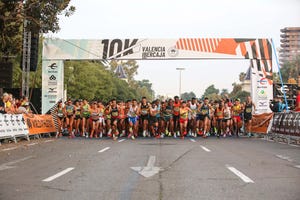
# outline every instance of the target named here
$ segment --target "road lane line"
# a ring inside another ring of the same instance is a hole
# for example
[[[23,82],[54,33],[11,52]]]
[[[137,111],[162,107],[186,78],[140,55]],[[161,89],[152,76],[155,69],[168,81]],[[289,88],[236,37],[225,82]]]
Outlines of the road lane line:
[[[41,181],[46,182],[50,182],[57,178],[60,178],[58,177],[62,176],[67,173],[73,170],[75,168],[71,167],[69,168],[68,168],[58,173],[43,180]]]
[[[27,157],[26,157],[16,160],[5,163],[0,165],[0,171],[7,169],[14,168],[16,167],[11,165],[13,165],[20,162],[33,158],[33,156],[29,156]]]
[[[30,143],[32,144],[27,144],[27,146],[33,146],[39,143]]]
[[[293,166],[300,169],[300,165],[297,165]]]
[[[1,151],[5,151],[14,150],[18,148],[19,147],[13,147],[9,148],[6,148]]]
[[[281,158],[279,159],[290,161],[288,162],[293,162],[293,161],[290,157],[281,155],[276,155],[276,157]]]
[[[118,141],[119,143],[125,141],[127,139],[122,139]]]
[[[289,146],[296,147],[300,147],[299,145],[289,144]]]
[[[105,147],[104,149],[97,151],[100,153],[102,153],[108,150],[109,149],[111,148],[109,147]]]
[[[45,140],[44,143],[53,142],[55,140]]]
[[[227,168],[236,175],[240,178],[246,183],[254,183],[254,181],[238,170],[236,168],[226,165]]]
[[[191,142],[197,142],[193,139],[190,139]]]
[[[204,146],[200,145],[200,146],[203,150],[207,152],[211,152],[212,151]]]

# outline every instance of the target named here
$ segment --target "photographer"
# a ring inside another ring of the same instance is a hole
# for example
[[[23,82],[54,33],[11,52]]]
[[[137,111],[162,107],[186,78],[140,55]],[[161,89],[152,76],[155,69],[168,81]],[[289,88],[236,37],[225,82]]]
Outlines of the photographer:
[[[270,109],[274,112],[285,112],[286,110],[286,105],[281,102],[283,101],[279,98],[273,98],[275,99],[271,101],[270,104]]]

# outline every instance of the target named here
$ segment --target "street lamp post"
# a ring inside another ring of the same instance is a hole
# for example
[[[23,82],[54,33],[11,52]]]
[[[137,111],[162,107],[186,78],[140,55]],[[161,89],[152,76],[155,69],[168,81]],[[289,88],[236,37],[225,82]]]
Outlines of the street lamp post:
[[[180,68],[176,68],[176,70],[179,70],[179,98],[181,98],[181,72],[186,69],[182,67]]]

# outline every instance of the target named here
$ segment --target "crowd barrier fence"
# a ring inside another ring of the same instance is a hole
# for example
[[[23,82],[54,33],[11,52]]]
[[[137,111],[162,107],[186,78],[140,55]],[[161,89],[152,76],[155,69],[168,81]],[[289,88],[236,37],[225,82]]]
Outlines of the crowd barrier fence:
[[[17,138],[21,137],[25,137],[28,140],[30,140],[30,136],[38,136],[42,134],[55,132],[57,131],[55,127],[53,119],[51,115],[46,115],[26,114],[0,114],[0,139],[10,139],[14,141],[15,142],[17,142]]]

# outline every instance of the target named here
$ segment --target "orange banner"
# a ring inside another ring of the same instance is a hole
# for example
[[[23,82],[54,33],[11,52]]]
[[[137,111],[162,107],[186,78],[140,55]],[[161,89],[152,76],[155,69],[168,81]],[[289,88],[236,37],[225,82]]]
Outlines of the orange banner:
[[[29,135],[40,134],[45,133],[56,132],[55,124],[51,115],[43,115],[27,114],[23,114],[24,119],[29,131]]]
[[[273,113],[262,113],[264,114],[253,115],[252,122],[252,132],[257,133],[261,133],[266,134],[267,132],[268,127],[271,119],[272,119],[273,115]]]

